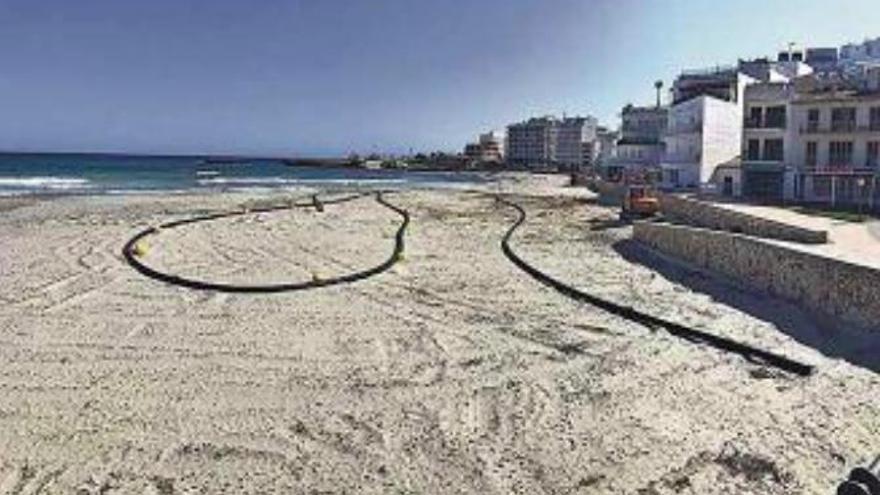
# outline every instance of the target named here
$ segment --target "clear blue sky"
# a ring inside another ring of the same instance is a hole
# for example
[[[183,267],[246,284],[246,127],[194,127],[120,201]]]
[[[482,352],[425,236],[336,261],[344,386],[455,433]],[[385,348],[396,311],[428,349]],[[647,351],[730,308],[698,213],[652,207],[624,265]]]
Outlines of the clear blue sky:
[[[771,55],[790,41],[830,47],[880,34],[880,4],[875,0],[691,0],[304,0],[0,0],[0,149],[121,151],[158,153],[211,152],[278,154],[330,154],[350,151],[458,149],[476,133],[539,113],[590,113],[615,126],[617,112],[625,102],[651,103],[655,78],[669,81],[680,69],[735,62],[738,57]]]

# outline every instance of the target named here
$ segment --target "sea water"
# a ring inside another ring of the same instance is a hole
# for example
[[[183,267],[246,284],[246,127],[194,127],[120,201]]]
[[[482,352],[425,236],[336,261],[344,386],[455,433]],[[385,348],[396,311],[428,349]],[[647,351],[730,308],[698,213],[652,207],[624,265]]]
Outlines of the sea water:
[[[244,159],[232,161],[216,160],[194,157],[166,157],[64,154],[0,154],[0,196],[39,194],[140,194],[147,193],[170,194],[197,191],[226,191],[293,190],[308,186],[326,188],[373,188],[448,187],[484,182],[483,174],[463,172],[421,172],[398,170],[372,170],[349,168],[291,166],[279,160],[263,159]]]

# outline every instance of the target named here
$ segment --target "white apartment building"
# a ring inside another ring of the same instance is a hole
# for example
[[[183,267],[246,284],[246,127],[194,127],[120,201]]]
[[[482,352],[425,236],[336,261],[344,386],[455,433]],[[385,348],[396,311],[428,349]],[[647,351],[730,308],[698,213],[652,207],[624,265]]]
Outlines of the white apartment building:
[[[880,87],[872,91],[829,91],[797,92],[791,102],[792,132],[790,160],[797,168],[794,195],[798,200],[809,203],[822,203],[833,207],[866,205],[870,208],[877,208],[880,203],[880,193],[877,189],[878,176],[880,172]]]
[[[558,122],[557,140],[555,161],[561,167],[572,170],[579,170],[590,163],[585,163],[585,155],[590,156],[584,151],[594,149],[591,145],[597,138],[597,122],[595,118],[589,117],[575,117],[573,118],[565,118]]]
[[[556,137],[557,130],[554,117],[533,118],[523,122],[512,124],[507,127],[507,139],[505,148],[507,152],[506,162],[513,166],[532,168],[539,168],[546,167],[553,163],[555,155]]]
[[[578,117],[558,119],[552,116],[535,118],[508,126],[506,150],[508,163],[514,166],[533,168],[554,168],[577,169],[583,167],[585,153],[596,139],[597,120],[592,117]]]
[[[664,138],[665,148],[661,169],[661,187],[668,189],[694,189],[713,190],[718,186],[712,180],[717,178],[716,168],[722,165],[728,166],[740,156],[743,121],[743,99],[745,87],[757,80],[740,72],[735,68],[683,73],[673,84],[673,104],[669,110],[667,128]],[[737,178],[732,176],[726,176],[725,183]],[[731,183],[731,187],[739,187]]]
[[[871,63],[880,62],[880,37],[872,40],[867,40],[862,43],[856,44],[848,44],[841,47],[839,53],[839,59],[841,64],[845,66],[850,66],[866,62]]]
[[[793,195],[794,179],[794,172],[787,155],[792,144],[791,128],[788,124],[791,120],[789,103],[793,95],[793,85],[788,82],[761,82],[747,86],[744,92],[744,119],[741,157],[742,179],[742,195],[752,200],[775,202]]]
[[[604,164],[603,176],[610,178],[616,178],[627,172],[635,172],[650,171],[658,169],[665,149],[663,139],[667,126],[668,108],[663,106],[641,107],[627,105],[622,109],[621,116],[622,123],[619,138],[615,144],[616,150],[614,157]]]

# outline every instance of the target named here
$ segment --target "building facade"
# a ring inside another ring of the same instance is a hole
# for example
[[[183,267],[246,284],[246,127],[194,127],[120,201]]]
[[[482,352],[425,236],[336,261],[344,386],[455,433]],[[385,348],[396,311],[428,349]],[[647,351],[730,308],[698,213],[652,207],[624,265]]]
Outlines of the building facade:
[[[793,186],[789,156],[792,138],[789,124],[791,120],[789,103],[793,94],[793,86],[788,82],[761,82],[747,86],[744,92],[744,115],[741,157],[743,197],[756,201],[776,202],[785,197],[791,197]]]
[[[576,170],[584,167],[585,150],[591,149],[596,138],[597,120],[592,117],[577,117],[558,119],[551,116],[535,118],[508,126],[507,130],[506,161],[513,166],[528,168],[560,168],[568,170]]]
[[[839,63],[844,70],[851,68],[864,63],[880,63],[880,38],[871,40],[867,40],[862,43],[854,44],[847,44],[840,48],[839,55]]]
[[[712,181],[716,177],[715,168],[723,164],[728,166],[739,157],[742,137],[744,92],[747,85],[757,81],[734,68],[684,73],[676,79],[672,89],[673,103],[669,110],[664,140],[665,148],[661,165],[660,186],[665,189],[692,189],[711,190],[720,186]]]
[[[597,137],[597,120],[591,117],[576,117],[572,118],[565,118],[558,122],[555,162],[561,167],[570,170],[579,170],[591,164],[585,160],[585,156],[589,156]]]
[[[603,175],[609,178],[619,177],[628,172],[647,172],[657,170],[663,157],[665,146],[663,139],[666,130],[668,117],[668,108],[663,106],[643,107],[636,107],[632,105],[627,105],[621,111],[621,128],[618,139],[615,144],[616,150],[613,158],[605,163]]]
[[[798,92],[791,101],[792,131],[790,161],[796,168],[794,197],[802,202],[827,204],[833,207],[866,206],[872,209],[878,207],[877,179],[880,172],[880,92],[827,91],[823,92]]]
[[[464,150],[464,155],[471,161],[482,163],[502,163],[504,159],[504,146],[505,140],[503,134],[495,131],[491,131],[480,135],[476,143],[467,143]]]
[[[721,100],[713,96],[700,96],[670,107],[668,127],[664,139],[665,144],[664,157],[661,167],[661,186],[667,189],[698,189],[707,187],[717,166],[729,163],[739,155],[742,124],[742,112],[738,104]]]
[[[539,118],[533,118],[523,122],[512,124],[507,127],[507,138],[506,145],[507,155],[506,160],[508,164],[516,167],[533,168],[549,167],[554,161],[556,153],[556,136],[557,128],[555,124],[556,120],[552,117],[543,117]]]

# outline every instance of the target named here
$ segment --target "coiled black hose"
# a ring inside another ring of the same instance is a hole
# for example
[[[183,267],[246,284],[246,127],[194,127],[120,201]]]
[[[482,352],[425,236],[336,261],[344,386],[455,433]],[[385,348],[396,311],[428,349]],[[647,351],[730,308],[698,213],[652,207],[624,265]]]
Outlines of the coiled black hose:
[[[404,250],[404,237],[410,218],[407,211],[386,201],[381,192],[377,192],[375,198],[377,202],[400,215],[403,219],[396,232],[393,252],[387,260],[380,265],[360,271],[335,277],[300,282],[268,285],[243,285],[216,283],[193,279],[159,271],[149,267],[139,260],[135,252],[137,243],[148,236],[156,234],[160,229],[168,229],[194,223],[251,214],[313,207],[320,210],[326,205],[338,204],[362,198],[367,194],[360,194],[320,201],[315,195],[309,203],[299,203],[203,215],[165,223],[156,228],[148,228],[138,233],[127,242],[123,248],[122,253],[127,263],[144,276],[163,282],[192,289],[232,293],[275,293],[305,290],[359,281],[386,271],[399,261]]]
[[[709,345],[717,349],[737,354],[751,361],[763,363],[800,376],[809,376],[815,371],[813,367],[776,354],[746,345],[727,338],[711,334],[641,312],[631,307],[621,305],[584,292],[562,282],[541,271],[525,261],[513,251],[509,244],[514,232],[526,221],[526,213],[522,206],[496,195],[497,201],[516,210],[519,216],[503,237],[501,244],[502,251],[508,259],[518,267],[540,282],[573,299],[587,303],[626,319],[646,326],[651,329],[662,328],[673,335],[693,343]]]

